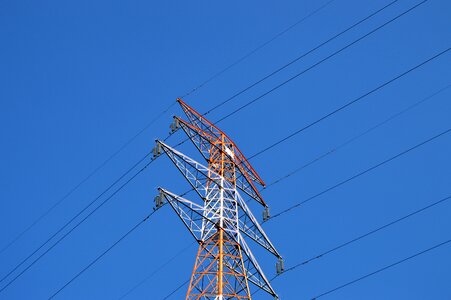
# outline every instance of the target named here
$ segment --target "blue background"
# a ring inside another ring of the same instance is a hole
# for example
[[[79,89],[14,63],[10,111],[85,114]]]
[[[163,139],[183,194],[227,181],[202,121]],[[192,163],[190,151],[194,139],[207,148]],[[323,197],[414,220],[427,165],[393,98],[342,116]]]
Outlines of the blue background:
[[[0,247],[8,243],[171,103],[200,83],[326,2],[325,1],[0,1],[0,128],[1,134]],[[355,98],[450,46],[451,38],[451,2],[444,0],[431,0],[387,27],[224,121],[221,126],[248,157],[344,103]],[[268,234],[285,258],[287,268],[451,193],[451,138],[449,134],[264,225]],[[152,210],[156,187],[163,186],[179,194],[189,188],[169,160],[162,157],[0,295],[0,299],[46,299],[104,250]],[[451,83],[451,57],[448,53],[325,121],[252,160],[254,166],[265,181],[270,182]],[[450,127],[451,93],[448,89],[353,143],[263,192],[274,214]],[[451,203],[445,203],[276,279],[273,284],[282,299],[309,299],[339,285],[450,238]],[[165,207],[58,295],[58,299],[117,299],[193,240],[171,209]],[[185,99],[188,103],[203,112],[293,58],[312,48],[390,1],[338,0]],[[154,139],[166,137],[172,114],[182,115],[180,109],[175,106],[46,218],[0,255],[1,276],[5,274],[129,167],[153,147]],[[324,297],[331,299],[451,299],[451,246],[446,246]],[[214,121],[413,5],[416,1],[402,0],[382,13],[209,115]],[[129,295],[127,299],[161,299],[190,276],[196,249],[191,247]],[[275,259],[251,244],[268,277],[273,277]],[[182,151],[198,159],[194,146],[186,144]],[[182,299],[186,290],[185,286],[171,298]],[[183,132],[178,132],[169,145],[183,139]],[[260,207],[253,205],[256,216],[260,218]],[[271,299],[260,292],[255,299]]]

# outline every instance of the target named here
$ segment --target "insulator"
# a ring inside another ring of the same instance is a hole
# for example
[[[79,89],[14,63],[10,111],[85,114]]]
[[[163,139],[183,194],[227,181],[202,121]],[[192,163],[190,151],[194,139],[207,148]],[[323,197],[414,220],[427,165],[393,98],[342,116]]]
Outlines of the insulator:
[[[165,198],[162,192],[160,192],[157,196],[156,195],[154,199],[155,203],[155,209],[159,209],[161,207],[165,204]]]
[[[279,275],[283,273],[285,271],[284,266],[284,262],[282,258],[279,258],[277,262],[276,263],[276,273]]]
[[[172,134],[176,132],[180,127],[180,123],[178,119],[176,118],[174,118],[174,122],[170,124],[170,134]]]
[[[158,141],[153,149],[153,157],[155,158],[159,156],[160,156],[161,152],[161,145]]]
[[[265,207],[265,209],[264,209],[262,214],[263,216],[263,221],[265,222],[270,219],[270,214],[269,207]]]

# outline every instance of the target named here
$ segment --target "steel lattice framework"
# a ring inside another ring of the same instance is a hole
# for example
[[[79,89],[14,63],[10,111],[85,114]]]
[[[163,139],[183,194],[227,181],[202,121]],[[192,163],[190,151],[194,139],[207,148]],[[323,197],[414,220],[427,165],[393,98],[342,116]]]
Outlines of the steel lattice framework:
[[[158,140],[153,154],[157,156],[164,152],[172,161],[202,200],[201,204],[188,200],[165,189],[159,188],[160,193],[156,198],[157,208],[167,201],[198,242],[199,246],[187,294],[185,299],[251,299],[249,282],[278,299],[277,295],[253,255],[244,237],[251,239],[278,258],[277,269],[279,273],[283,271],[283,262],[281,256],[269,239],[247,205],[247,200],[254,200],[263,206],[267,215],[269,209],[255,185],[264,186],[264,183],[235,144],[226,134],[180,99],[177,100],[187,117],[187,121],[174,116],[174,122],[171,126],[172,132],[181,127],[205,159],[207,167]]]

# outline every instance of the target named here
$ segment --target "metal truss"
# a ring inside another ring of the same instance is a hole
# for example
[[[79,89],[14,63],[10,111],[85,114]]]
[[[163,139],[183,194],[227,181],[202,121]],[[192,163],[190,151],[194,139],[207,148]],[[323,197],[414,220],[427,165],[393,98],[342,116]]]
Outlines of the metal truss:
[[[205,159],[208,160],[208,156],[207,156],[209,152],[205,153],[205,147],[209,146],[212,147],[212,145],[208,134],[204,132],[199,128],[197,128],[180,119],[177,118],[181,127]],[[250,173],[243,169],[238,168],[236,172],[236,186],[242,190],[252,198],[262,205],[267,206],[263,199],[255,185],[253,180],[249,176]],[[233,153],[227,148],[224,150],[220,149],[218,146],[213,144],[213,147],[217,150],[223,152],[223,154],[229,157],[229,159],[234,159]]]
[[[246,239],[250,239],[278,258],[280,264],[282,258],[252,213],[240,192],[249,200],[253,199],[267,208],[266,204],[257,189],[256,184],[264,186],[264,183],[231,139],[218,128],[179,99],[178,101],[189,120],[187,122],[175,116],[175,123],[170,127],[174,131],[181,127],[207,162],[207,167],[161,141],[157,141],[155,156],[163,152],[167,155],[201,199],[201,204],[191,201],[159,187],[158,205],[162,205],[163,198],[167,201],[198,243],[199,247],[186,298],[200,300],[251,299],[249,283],[277,298],[276,294],[247,244]]]
[[[208,240],[212,238],[213,234],[202,236],[203,228],[203,221],[206,221],[213,225],[217,226],[217,223],[205,216],[204,208],[202,206],[175,194],[162,188],[159,188],[160,194],[165,197],[168,202],[182,221],[190,231],[194,238],[201,244],[208,244]],[[227,229],[229,224],[225,224],[223,228],[219,228],[225,232],[228,232],[233,239],[235,243],[240,244],[242,248],[243,263],[247,277],[250,282],[274,296],[277,296],[263,272],[261,268],[253,255],[241,233],[236,233],[235,231]],[[240,225],[239,231],[247,234]],[[231,264],[229,267],[232,268]]]
[[[233,160],[236,167],[237,177],[245,177],[241,180],[244,184],[244,178],[257,195],[254,199],[264,206],[267,206],[254,184],[255,183],[265,186],[264,182],[253,168],[233,141],[223,132],[213,124],[193,109],[180,99],[178,101],[189,120],[189,123],[180,118],[175,117],[179,124],[203,156],[208,160],[209,158],[212,145],[216,146],[222,152]],[[214,143],[221,138],[225,138],[225,142],[231,146],[222,149]]]
[[[189,183],[202,199],[206,199],[205,191],[208,191],[207,182],[214,185],[218,188],[223,188],[227,197],[233,197],[232,193],[233,188],[228,181],[223,181],[224,186],[221,185],[220,175],[211,171],[206,167],[194,160],[171,147],[160,141],[157,141],[163,150],[173,162],[178,169]],[[238,219],[239,225],[239,230],[280,259],[281,255],[277,251],[252,213],[238,191],[234,191],[239,209],[240,215]],[[192,204],[189,205],[198,205],[186,200]],[[228,218],[229,223],[234,222]],[[215,207],[211,207],[210,209],[215,209]],[[235,226],[235,224],[230,224],[231,226]]]

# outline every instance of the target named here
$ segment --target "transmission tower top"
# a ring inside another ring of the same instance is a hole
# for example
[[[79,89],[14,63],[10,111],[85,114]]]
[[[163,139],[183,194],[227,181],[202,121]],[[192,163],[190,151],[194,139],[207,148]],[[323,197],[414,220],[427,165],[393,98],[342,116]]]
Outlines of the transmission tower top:
[[[196,161],[161,141],[157,140],[153,156],[158,156],[164,152],[176,166],[200,198],[201,202],[194,202],[159,187],[159,195],[155,198],[156,208],[160,207],[167,201],[193,236],[199,245],[186,299],[209,299],[213,300],[234,299],[251,299],[250,283],[257,288],[265,291],[278,300],[277,296],[247,244],[246,239],[251,239],[277,258],[276,269],[277,273],[283,272],[283,264],[282,257],[273,245],[247,205],[250,200],[255,200],[264,207],[263,220],[269,219],[269,209],[256,186],[265,186],[264,182],[232,140],[219,128],[180,99],[177,99],[188,120],[175,116],[171,128],[171,134],[181,128],[196,147],[206,161],[206,166]]]

